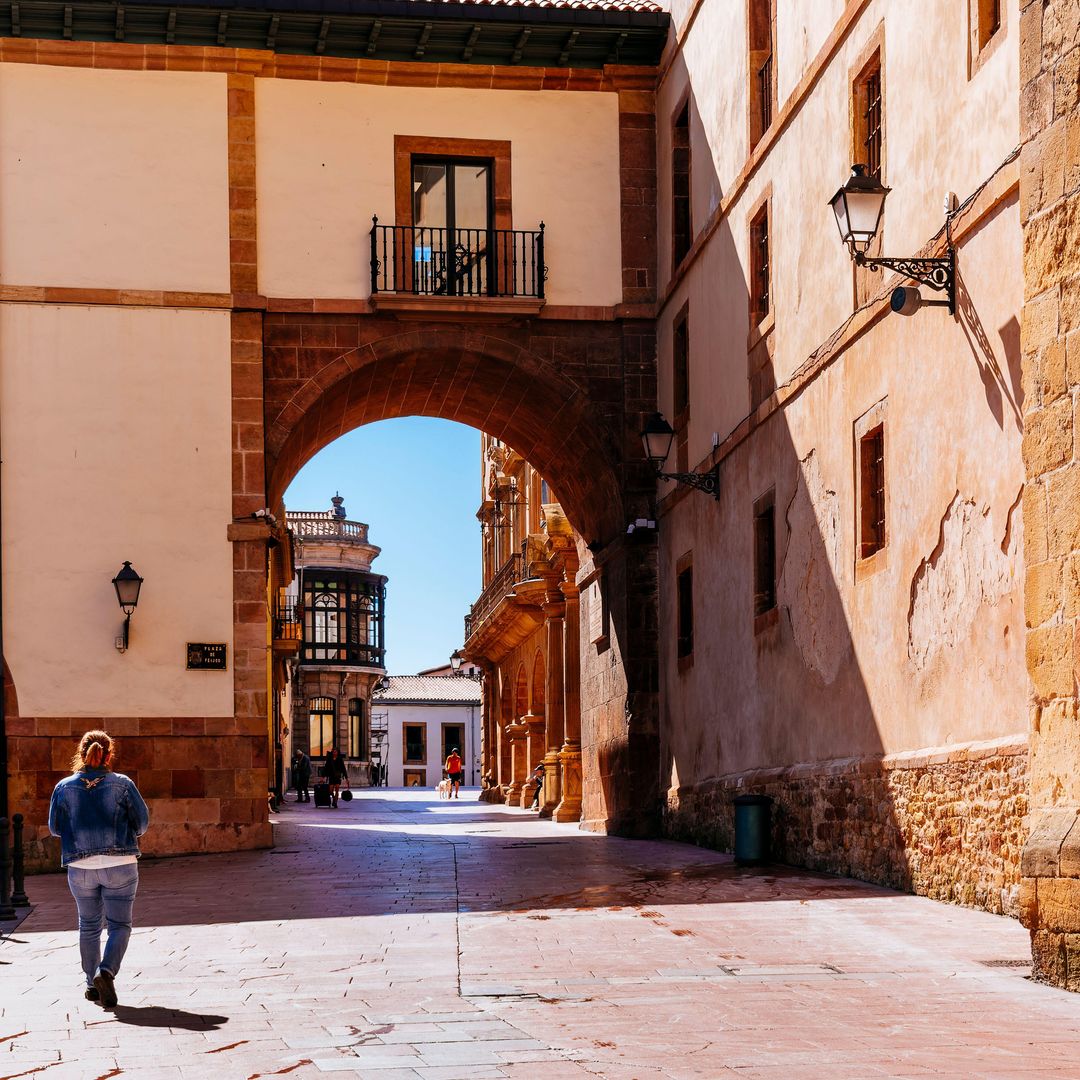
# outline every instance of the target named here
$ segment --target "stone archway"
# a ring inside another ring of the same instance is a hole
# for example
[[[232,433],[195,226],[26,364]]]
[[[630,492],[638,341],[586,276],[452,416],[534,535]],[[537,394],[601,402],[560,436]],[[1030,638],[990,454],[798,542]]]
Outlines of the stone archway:
[[[604,613],[611,626],[604,655],[587,645],[582,652],[581,680],[599,689],[581,702],[585,827],[634,834],[656,833],[660,822],[657,761],[656,562],[654,543],[629,543],[625,522],[649,513],[656,483],[640,449],[639,432],[646,415],[655,408],[655,341],[652,320],[613,317],[546,319],[505,314],[497,317],[384,314],[361,304],[346,312],[290,311],[238,312],[233,315],[233,462],[234,646],[237,725],[245,730],[266,729],[268,545],[273,547],[276,527],[260,512],[279,507],[285,488],[307,459],[341,435],[364,424],[395,417],[422,415],[458,421],[493,434],[531,462],[547,478],[580,538],[581,578],[604,592]]]

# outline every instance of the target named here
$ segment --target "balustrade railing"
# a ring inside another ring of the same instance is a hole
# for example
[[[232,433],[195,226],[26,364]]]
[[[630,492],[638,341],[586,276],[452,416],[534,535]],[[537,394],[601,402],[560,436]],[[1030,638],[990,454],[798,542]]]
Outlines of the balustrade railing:
[[[330,512],[290,512],[286,514],[286,523],[300,539],[339,538],[362,543],[367,543],[368,531],[367,524],[336,517]]]
[[[473,629],[495,608],[502,599],[512,591],[514,584],[524,579],[524,557],[521,551],[512,554],[497,572],[472,606],[469,613],[465,618],[465,640],[470,637]]]
[[[375,216],[370,234],[371,290],[373,295],[383,292],[436,296],[482,297],[533,297],[543,300],[545,293],[544,224],[537,230],[454,229],[399,225],[380,225]]]

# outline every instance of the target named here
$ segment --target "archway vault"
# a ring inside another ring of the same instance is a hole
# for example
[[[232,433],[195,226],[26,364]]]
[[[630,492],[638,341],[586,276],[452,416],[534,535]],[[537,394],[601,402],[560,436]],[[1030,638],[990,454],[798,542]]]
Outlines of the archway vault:
[[[501,439],[533,464],[550,482],[572,524],[588,542],[606,542],[618,534],[623,517],[623,417],[613,398],[612,377],[619,345],[614,332],[597,336],[590,366],[588,342],[570,351],[557,335],[541,339],[542,354],[530,348],[536,334],[514,328],[459,329],[455,327],[403,328],[400,323],[374,327],[372,319],[333,322],[330,317],[306,316],[303,321],[268,323],[265,368],[266,465],[270,505],[275,505],[298,470],[310,457],[338,437],[368,422],[410,415],[438,417],[470,425]],[[603,401],[595,401],[599,382]]]

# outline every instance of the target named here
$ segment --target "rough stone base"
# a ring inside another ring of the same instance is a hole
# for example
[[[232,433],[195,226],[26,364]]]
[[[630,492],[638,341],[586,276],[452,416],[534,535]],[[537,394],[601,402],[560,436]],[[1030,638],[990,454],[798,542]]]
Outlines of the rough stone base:
[[[839,760],[724,777],[667,793],[665,835],[722,850],[733,850],[734,795],[758,792],[772,797],[772,854],[775,861],[850,876],[941,900],[1015,916],[1018,912],[1021,853],[1027,833],[1028,789],[1027,737],[1011,738],[873,758]]]

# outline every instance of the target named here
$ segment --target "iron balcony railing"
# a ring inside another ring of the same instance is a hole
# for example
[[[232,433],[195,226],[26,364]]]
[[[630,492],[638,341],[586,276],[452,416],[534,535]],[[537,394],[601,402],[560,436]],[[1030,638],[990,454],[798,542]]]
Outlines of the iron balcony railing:
[[[524,579],[524,555],[519,551],[512,554],[497,572],[472,606],[469,613],[465,618],[465,641],[470,637],[474,628],[512,591],[515,584]]]
[[[295,602],[284,600],[279,600],[274,610],[274,641],[302,641],[302,626],[299,609]]]
[[[544,223],[536,230],[463,229],[432,228],[407,225],[380,225],[375,216],[370,234],[371,293],[406,293],[429,296],[486,297],[531,297],[543,299],[545,295]]]

